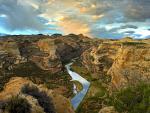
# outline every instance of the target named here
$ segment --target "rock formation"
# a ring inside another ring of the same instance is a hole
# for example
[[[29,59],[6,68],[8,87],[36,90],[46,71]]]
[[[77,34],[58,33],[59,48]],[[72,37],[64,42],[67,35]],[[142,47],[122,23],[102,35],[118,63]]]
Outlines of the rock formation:
[[[133,46],[134,45],[124,45],[120,48],[119,48],[115,59],[114,60],[113,64],[109,70],[108,73],[112,78],[112,85],[116,88],[118,89],[124,86],[131,85],[133,85],[140,82],[140,81],[149,82],[150,80],[150,47],[147,43],[145,44],[139,43],[138,45],[138,43]]]
[[[13,96],[17,96],[15,95],[21,96],[21,97],[26,99],[30,104],[32,109],[32,113],[46,113],[43,110],[43,109],[39,104],[37,100],[37,99],[32,96],[22,93],[22,91],[21,91],[24,86],[28,84],[38,87],[39,90],[42,91],[46,92],[47,95],[51,98],[52,98],[52,101],[54,105],[56,112],[57,113],[74,113],[74,112],[69,101],[69,100],[62,96],[56,93],[51,90],[49,90],[41,86],[38,86],[34,84],[29,80],[26,78],[14,77],[16,78],[12,78],[5,86],[5,89],[1,92],[0,93],[0,101],[4,101],[2,102],[8,101],[6,100],[12,97]]]
[[[62,69],[62,63],[65,63],[69,61],[74,58],[79,57],[85,49],[87,49],[90,45],[90,43],[91,39],[82,35],[77,35],[71,34],[69,35],[63,36],[59,35],[45,36],[45,35],[17,36],[3,36],[5,37],[1,38],[0,43],[1,47],[0,48],[0,54],[2,57],[0,58],[1,62],[0,61],[1,68],[4,63],[4,58],[7,60],[12,63],[12,59],[13,58],[16,60],[13,63],[18,64],[18,63],[31,61],[37,64],[40,68],[44,70],[48,70],[53,73],[60,72]],[[6,56],[8,56],[9,53],[9,58],[6,59],[5,55]]]
[[[69,90],[71,86],[66,83],[70,83],[69,78],[66,78],[65,73],[64,65],[74,59],[78,57],[80,65],[78,65],[80,70],[81,64],[87,72],[86,77],[88,76],[92,83],[97,84],[97,83],[101,84],[104,88],[108,89],[110,92],[117,91],[128,86],[133,86],[141,82],[149,83],[150,79],[150,39],[136,40],[129,37],[120,40],[106,39],[92,39],[85,36],[81,34],[77,35],[71,34],[64,36],[57,34],[51,36],[39,34],[40,35],[4,36],[0,38],[0,80],[2,81],[6,79],[4,83],[0,83],[1,89],[5,89],[0,92],[0,101],[5,101],[13,95],[18,95],[26,99],[32,106],[32,113],[44,113],[42,106],[40,106],[37,99],[30,95],[27,95],[21,92],[22,87],[26,84],[30,84],[36,86],[40,91],[44,91],[53,101],[54,106],[57,113],[74,113],[72,108],[68,99],[61,95],[57,93],[67,89]],[[19,67],[21,64],[21,69],[27,69],[25,68],[32,64],[30,63],[35,64],[30,67],[34,66],[39,68],[31,69],[34,76],[30,76],[30,72],[27,73],[24,78],[17,77],[13,78],[16,75],[21,75],[17,74],[13,75],[9,73],[14,71],[16,69],[20,69]],[[102,108],[99,113],[117,113],[113,106],[107,107]],[[39,76],[34,72],[36,69],[41,73],[45,73]],[[29,81],[35,78],[36,84]],[[46,85],[43,83],[46,83],[50,89],[45,88]],[[62,88],[65,83],[68,87]],[[61,76],[58,81],[56,82],[58,76]],[[55,84],[59,83],[63,83],[59,86]],[[70,95],[65,97],[70,98],[71,93],[69,92]],[[106,78],[106,82],[102,81]],[[48,77],[44,76],[48,74]],[[1,87],[4,85],[5,83],[5,87]],[[52,90],[53,87],[57,87]],[[51,86],[52,83],[56,83],[54,84]],[[51,79],[55,77],[56,79]],[[11,80],[8,82],[9,78]],[[99,90],[97,85],[97,90]],[[45,77],[45,79],[42,78]],[[62,81],[65,80],[65,82]]]
[[[123,40],[119,40],[109,41],[107,40],[99,45],[98,47],[94,47],[90,49],[85,51],[82,55],[82,62],[85,66],[92,74],[93,78],[97,78],[100,79],[101,77],[108,76],[108,75],[112,78],[111,80],[111,84],[112,88],[117,89],[119,89],[128,85],[135,84],[141,81],[143,81],[148,82],[150,79],[150,62],[149,58],[150,54],[150,45],[149,40],[131,40],[131,39],[128,41],[124,39]]]

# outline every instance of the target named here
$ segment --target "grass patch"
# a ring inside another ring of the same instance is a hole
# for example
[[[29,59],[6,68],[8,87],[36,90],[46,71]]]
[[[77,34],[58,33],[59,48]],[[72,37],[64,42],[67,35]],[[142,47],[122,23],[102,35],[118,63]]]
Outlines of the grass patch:
[[[92,82],[91,81],[91,85],[88,92],[86,96],[78,108],[76,112],[77,113],[98,113],[102,106],[102,102],[105,100],[101,98],[105,95],[106,91],[105,88],[102,87],[100,83]]]
[[[11,77],[26,77],[30,79],[33,83],[38,84],[43,84],[49,89],[54,89],[64,86],[66,90],[64,91],[62,95],[68,98],[73,96],[72,87],[73,87],[73,83],[69,81],[72,79],[70,77],[66,71],[54,74],[50,73],[50,71],[46,71],[39,68],[35,63],[31,62],[25,62],[27,63],[22,63],[15,66],[15,68],[11,71],[13,72],[7,73],[6,73],[1,70],[0,71],[0,91],[2,91],[5,84],[6,83],[8,82]]]
[[[53,89],[61,87],[59,86],[64,86],[67,90],[65,91],[63,95],[68,98],[69,97],[71,97],[73,95],[72,90],[73,85],[70,81],[71,79],[67,72],[66,71],[54,74],[50,73],[50,71],[42,70],[38,67],[32,62],[30,62],[26,63],[20,64],[15,68],[13,73],[18,76],[28,77],[31,80],[36,84],[45,84],[45,86],[49,89]]]
[[[112,104],[118,112],[121,113],[125,113],[123,112],[130,113],[150,113],[150,84],[141,83],[136,86],[130,86],[124,89],[123,89],[116,93],[112,93],[114,94],[110,97],[111,106]]]
[[[134,46],[146,44],[147,43],[141,42],[122,42],[123,45],[132,46]]]
[[[77,88],[77,92],[81,91],[83,88],[82,84],[81,83],[77,81],[73,81],[73,82],[76,86]]]
[[[106,91],[104,87],[102,86],[101,81],[100,81],[97,79],[92,78],[91,74],[88,71],[81,63],[82,62],[78,59],[71,67],[72,67],[72,70],[76,72],[86,79],[91,83],[91,85],[87,94],[84,99],[81,103],[77,110],[76,109],[76,113],[98,113],[102,106],[101,103],[102,105],[103,99],[100,97],[103,97],[105,95]]]
[[[91,82],[91,81],[95,81],[97,79],[92,78],[91,75],[87,69],[82,65],[80,60],[76,60],[71,67],[71,71],[72,70],[76,72],[87,80]]]
[[[76,111],[76,113],[98,113],[102,106],[101,107],[102,101],[102,99],[95,97],[88,97],[90,98],[85,98],[83,102],[81,104]]]

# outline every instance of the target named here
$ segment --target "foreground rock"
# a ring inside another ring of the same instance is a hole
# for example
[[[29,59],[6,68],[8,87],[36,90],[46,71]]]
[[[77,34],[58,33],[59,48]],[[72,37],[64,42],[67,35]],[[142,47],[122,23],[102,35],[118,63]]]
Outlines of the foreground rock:
[[[24,98],[29,102],[32,107],[32,113],[46,113],[43,110],[43,109],[39,104],[37,100],[37,99],[32,96],[22,93],[22,89],[26,84],[30,84],[31,86],[33,85],[37,87],[40,91],[44,91],[51,99],[52,97],[52,102],[54,106],[55,110],[56,113],[74,113],[74,112],[69,101],[69,100],[62,96],[57,94],[51,90],[49,90],[41,86],[38,86],[32,83],[32,82],[25,78],[15,77],[16,78],[12,78],[5,86],[5,88],[0,94],[0,99],[1,103],[2,101],[4,102],[11,97],[14,96],[18,95],[22,97],[23,98]]]

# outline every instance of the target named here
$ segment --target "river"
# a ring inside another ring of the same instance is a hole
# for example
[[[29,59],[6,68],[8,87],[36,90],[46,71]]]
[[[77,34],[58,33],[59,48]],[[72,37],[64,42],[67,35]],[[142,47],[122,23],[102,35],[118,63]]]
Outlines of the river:
[[[79,105],[82,101],[88,91],[88,90],[90,86],[90,82],[85,79],[77,73],[70,70],[71,69],[71,65],[74,63],[70,63],[65,66],[67,70],[67,71],[71,77],[73,79],[70,81],[77,81],[81,83],[83,88],[80,92],[76,93],[76,95],[71,99],[71,103],[75,111],[77,109]],[[74,89],[74,92],[76,92],[76,89]]]

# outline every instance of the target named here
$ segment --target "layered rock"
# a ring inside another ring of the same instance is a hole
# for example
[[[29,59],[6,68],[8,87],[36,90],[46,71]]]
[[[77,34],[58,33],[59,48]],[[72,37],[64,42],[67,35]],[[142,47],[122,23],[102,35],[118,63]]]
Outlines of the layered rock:
[[[8,40],[3,39],[1,40],[0,41],[0,68],[2,68],[2,67],[7,70],[10,70],[14,64],[16,64],[20,63],[21,59],[20,53],[17,45],[16,41],[12,39],[6,39]]]
[[[68,62],[72,59],[80,56],[84,50],[86,50],[91,44],[91,39],[82,35],[77,35],[71,34],[66,36],[58,35],[47,36],[45,35],[38,35],[20,36],[22,35],[14,36],[7,36],[3,37],[0,39],[0,43],[1,47],[0,46],[0,51],[1,59],[0,57],[1,63],[1,68],[5,66],[3,66],[4,62],[3,63],[5,57],[6,61],[6,62],[10,61],[9,65],[16,64],[20,63],[25,62],[31,61],[37,64],[40,68],[44,70],[48,70],[53,73],[59,72],[61,71],[63,67],[62,64],[64,64]],[[11,61],[13,57],[15,61]]]
[[[32,54],[31,59],[34,62],[40,67],[44,70],[49,70],[54,73],[57,72],[61,71],[62,65],[60,58],[57,52],[57,46],[55,44],[53,39],[42,39],[38,41],[37,44],[37,48],[39,49],[38,53],[36,50],[36,52]]]
[[[111,82],[113,86],[114,87],[118,89],[125,86],[129,85],[133,85],[140,82],[140,81],[149,82],[150,80],[150,45],[148,44],[142,44],[138,43],[134,45],[123,45],[120,49],[119,47],[118,52],[111,68],[109,69],[108,74],[111,75],[112,79]]]
[[[60,37],[55,39],[55,43],[57,46],[57,51],[60,56],[62,62],[65,63],[69,61],[74,58],[79,57],[80,57],[80,56],[84,50],[85,51],[90,45],[89,46],[89,42],[92,40],[88,38],[83,36],[84,35],[79,35],[69,34],[71,35],[64,36],[60,38]]]
[[[94,47],[88,50],[83,53],[82,58],[83,63],[92,74],[93,77],[95,78],[99,78],[106,74],[110,67],[112,66],[114,58],[117,52],[117,49],[121,46],[117,44],[105,43],[100,44],[98,47]]]
[[[111,85],[110,83],[111,88],[115,89],[119,89],[128,85],[134,84],[138,83],[142,81],[147,82],[150,80],[150,62],[149,58],[150,54],[150,45],[149,40],[142,40],[124,39],[122,40],[116,40],[112,41],[108,40],[102,43],[99,47],[95,47],[90,49],[86,51],[82,54],[82,61],[86,68],[91,72],[93,77],[96,78],[100,79],[107,75],[108,75],[112,78],[111,81]]]

